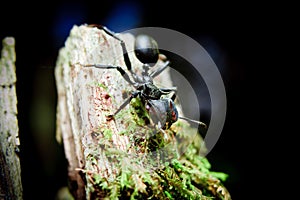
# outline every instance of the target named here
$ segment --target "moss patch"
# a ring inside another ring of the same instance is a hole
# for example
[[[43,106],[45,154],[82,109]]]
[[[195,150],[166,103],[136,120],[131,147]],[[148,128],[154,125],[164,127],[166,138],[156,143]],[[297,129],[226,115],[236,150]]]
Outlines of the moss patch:
[[[223,185],[227,177],[226,173],[210,171],[211,166],[208,160],[202,156],[200,151],[203,141],[200,134],[196,134],[192,139],[189,133],[193,131],[189,124],[180,120],[173,124],[169,130],[160,131],[150,124],[149,116],[139,98],[134,98],[130,103],[129,109],[123,109],[116,117],[117,120],[122,118],[122,123],[126,128],[117,133],[119,137],[127,138],[129,142],[125,149],[115,149],[111,138],[116,137],[110,129],[106,129],[105,125],[99,129],[98,142],[94,149],[89,152],[87,158],[87,165],[85,171],[87,182],[93,186],[88,188],[93,188],[86,192],[94,199],[178,199],[231,199],[229,193]],[[102,165],[108,165],[105,169],[109,172],[103,172]]]

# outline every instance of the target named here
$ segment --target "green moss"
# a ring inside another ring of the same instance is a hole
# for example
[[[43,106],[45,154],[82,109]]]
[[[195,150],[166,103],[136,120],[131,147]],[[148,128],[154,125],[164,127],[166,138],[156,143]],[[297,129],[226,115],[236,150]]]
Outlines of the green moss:
[[[109,89],[108,88],[107,86],[102,83],[95,82],[97,83],[94,84],[98,87],[100,87],[104,89],[105,90]]]
[[[161,131],[151,125],[151,121],[140,99],[134,98],[130,103],[129,109],[123,109],[116,117],[117,120],[121,120],[126,129],[120,130],[119,135],[128,137],[130,144],[126,147],[126,151],[116,149],[112,144],[112,138],[114,133],[104,125],[99,130],[101,138],[98,140],[98,144],[93,151],[91,150],[87,160],[87,169],[98,169],[99,161],[101,156],[105,156],[116,171],[114,176],[105,178],[97,173],[104,173],[96,170],[91,173],[86,173],[87,178],[93,186],[92,190],[88,191],[93,196],[104,198],[115,199],[185,199],[189,200],[204,199],[230,199],[230,195],[222,183],[226,179],[228,175],[221,172],[216,172],[210,171],[211,166],[207,158],[201,156],[200,149],[204,150],[203,141],[199,134],[191,136],[190,132],[196,132],[185,122],[179,121],[173,124],[171,128],[167,130]]]
[[[150,119],[149,115],[146,111],[144,106],[140,98],[133,98],[130,102],[130,112],[132,116],[133,119],[137,125],[142,126],[148,125],[150,123]]]
[[[108,129],[104,129],[103,134],[106,139],[111,139],[113,134],[112,130]]]

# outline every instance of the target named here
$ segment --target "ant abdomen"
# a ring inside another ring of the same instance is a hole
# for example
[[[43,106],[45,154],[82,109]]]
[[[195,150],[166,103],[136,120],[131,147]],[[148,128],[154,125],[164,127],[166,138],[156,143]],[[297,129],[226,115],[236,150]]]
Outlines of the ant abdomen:
[[[136,57],[144,64],[148,64],[150,66],[154,66],[158,60],[159,56],[158,44],[157,43],[153,38],[147,35],[141,34],[143,35],[138,35],[135,40],[134,50],[135,52]]]

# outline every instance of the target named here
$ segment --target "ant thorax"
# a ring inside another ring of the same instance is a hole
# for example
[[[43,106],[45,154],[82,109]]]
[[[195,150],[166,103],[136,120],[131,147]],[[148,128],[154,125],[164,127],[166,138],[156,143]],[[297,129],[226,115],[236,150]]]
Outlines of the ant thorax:
[[[149,82],[148,83],[144,83],[140,85],[137,89],[137,90],[141,91],[141,94],[142,98],[147,99],[151,99],[156,100],[160,99],[160,98],[162,94],[161,90],[156,86],[153,83]]]
[[[140,84],[149,83],[153,83],[153,79],[149,74],[149,70],[151,67],[147,64],[143,64],[141,74],[136,73],[132,74],[133,76],[133,77],[137,83],[142,83]]]

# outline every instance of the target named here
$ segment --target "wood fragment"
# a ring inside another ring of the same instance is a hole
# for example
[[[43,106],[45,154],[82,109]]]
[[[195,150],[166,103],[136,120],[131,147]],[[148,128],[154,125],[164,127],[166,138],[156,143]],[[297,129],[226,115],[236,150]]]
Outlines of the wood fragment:
[[[18,122],[17,117],[17,107],[16,84],[15,63],[16,59],[15,50],[15,41],[13,37],[7,37],[2,40],[3,48],[1,53],[0,68],[0,199],[22,199],[22,190],[21,175],[20,160],[17,153],[19,150],[18,146],[20,145],[19,136]]]

